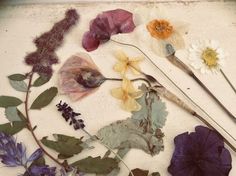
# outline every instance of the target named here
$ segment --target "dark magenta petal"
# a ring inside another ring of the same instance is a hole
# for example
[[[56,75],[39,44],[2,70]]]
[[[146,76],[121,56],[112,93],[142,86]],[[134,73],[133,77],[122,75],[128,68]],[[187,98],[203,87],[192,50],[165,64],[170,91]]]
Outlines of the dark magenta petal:
[[[83,36],[82,44],[83,48],[87,50],[88,51],[92,51],[98,48],[98,47],[100,43],[100,41],[94,37],[94,34],[88,31],[89,32],[86,32]]]
[[[119,33],[128,33],[133,31],[135,27],[135,25],[133,21],[133,14],[125,10],[121,9],[118,9],[114,10],[108,11],[103,14],[106,14],[107,16],[111,16],[111,17],[113,20],[115,26],[119,28]]]
[[[208,176],[212,175],[223,176],[228,176],[229,173],[232,167],[232,161],[231,156],[229,152],[224,146],[223,139],[221,135],[214,131],[208,128],[202,126],[198,126],[195,128],[195,132],[189,134],[187,132],[179,135],[175,137],[174,141],[175,145],[175,150],[171,160],[171,164],[168,168],[169,173],[170,173],[174,176],[181,176],[185,175],[192,176]]]
[[[114,10],[106,11],[100,14],[94,19],[90,22],[90,26],[89,31],[84,34],[82,42],[82,46],[88,51],[92,51],[96,49],[100,45],[98,44],[103,43],[109,40],[111,36],[112,35],[120,33],[128,33],[133,31],[135,27],[133,20],[133,14],[125,10],[121,9],[118,9]]]

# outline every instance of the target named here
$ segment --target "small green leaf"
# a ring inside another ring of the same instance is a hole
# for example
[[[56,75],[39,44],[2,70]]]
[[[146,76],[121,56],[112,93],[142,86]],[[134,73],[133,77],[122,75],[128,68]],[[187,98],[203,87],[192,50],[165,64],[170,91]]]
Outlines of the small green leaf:
[[[83,149],[84,148],[80,145],[83,143],[81,139],[78,139],[74,137],[58,134],[54,135],[54,137],[58,140],[56,141],[48,140],[47,137],[43,137],[41,140],[42,143],[46,146],[58,152],[59,153],[58,158],[63,159],[65,159],[71,157],[76,154],[80,153]]]
[[[25,75],[21,74],[13,74],[7,77],[10,78],[8,79],[15,81],[22,81],[26,79],[27,77]]]
[[[17,109],[18,116],[20,117],[21,121],[26,121],[26,118],[22,112]]]
[[[17,106],[21,104],[23,102],[21,100],[15,97],[7,96],[0,96],[0,107],[4,107],[4,108],[12,106]]]
[[[27,92],[27,84],[23,81],[17,81],[9,80],[11,86],[16,90],[22,92]]]
[[[118,163],[115,159],[111,158],[106,158],[96,157],[94,158],[90,156],[86,158],[75,162],[71,164],[72,167],[76,167],[79,171],[86,173],[106,174],[107,174],[114,170],[112,169],[118,168]]]
[[[16,121],[22,121],[20,115],[19,117],[18,111],[16,107],[7,107],[5,110],[5,114],[7,119],[11,122]]]
[[[58,91],[56,87],[52,87],[48,89],[39,95],[34,101],[31,106],[31,109],[40,109],[48,105],[53,99],[56,95],[57,95]]]
[[[22,122],[15,122],[3,124],[0,125],[0,132],[3,132],[10,135],[13,135],[17,133],[23,129],[23,128],[27,127],[26,123],[21,121]]]
[[[34,87],[38,87],[46,83],[51,79],[49,78],[44,76],[40,76],[34,81],[33,85]]]
[[[134,176],[148,176],[149,171],[148,170],[144,170],[137,168],[135,169],[133,169],[132,172]],[[132,176],[130,172],[129,175],[130,176]]]

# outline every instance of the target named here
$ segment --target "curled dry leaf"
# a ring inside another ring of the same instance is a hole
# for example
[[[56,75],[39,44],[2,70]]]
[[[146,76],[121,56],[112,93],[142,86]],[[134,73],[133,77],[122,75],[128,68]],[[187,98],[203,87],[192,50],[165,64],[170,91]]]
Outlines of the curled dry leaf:
[[[139,121],[135,119],[129,118],[126,120],[118,121],[106,126],[98,131],[98,137],[102,139],[102,142],[109,146],[109,147],[113,149],[128,148],[135,148],[140,149],[144,151],[149,154],[153,155],[158,154],[162,149],[163,151],[163,142],[162,138],[160,138],[148,132],[144,133],[144,129],[140,125],[140,121]]]

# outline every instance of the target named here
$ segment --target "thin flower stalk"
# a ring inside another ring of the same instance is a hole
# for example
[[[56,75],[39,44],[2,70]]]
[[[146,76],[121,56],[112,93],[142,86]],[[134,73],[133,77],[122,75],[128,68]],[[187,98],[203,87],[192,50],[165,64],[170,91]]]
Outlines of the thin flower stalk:
[[[153,77],[150,75],[143,73],[145,72],[140,71],[149,81],[156,84],[152,89],[156,91],[161,95],[178,105],[178,106],[182,108],[192,115],[196,117],[208,126],[208,127],[217,131],[213,125],[212,125],[206,120],[191,108],[179,98],[174,94],[169,91],[163,86]],[[119,44],[128,46],[133,47],[140,51],[163,75],[179,90],[183,93],[185,97],[186,97],[194,104],[206,114],[214,123],[226,133],[235,141],[236,141],[234,137],[230,134],[221,126],[200,107],[189,97],[163,72],[151,59],[151,58],[138,47],[134,45],[120,42],[112,39],[110,40],[112,41]],[[232,148],[233,151],[236,152],[236,149],[233,144],[223,136],[222,136],[227,145]]]
[[[236,89],[230,81],[222,69],[220,69],[220,71],[223,76],[226,80],[227,82],[230,86],[236,95]]]
[[[229,118],[230,116],[235,123],[236,121],[236,117],[221,103],[216,97],[202,82],[193,72],[191,69],[178,58],[176,57],[174,53],[168,56],[167,57],[167,58],[171,63],[179,68],[186,73],[191,77],[206,91],[214,100],[229,116]]]
[[[55,158],[44,149],[40,142],[37,138],[34,132],[34,128],[32,126],[31,121],[29,115],[28,101],[29,99],[30,90],[32,86],[32,81],[34,72],[31,72],[27,75],[29,75],[29,80],[26,94],[25,99],[25,111],[26,117],[28,128],[32,135],[35,141],[40,148],[41,148],[45,155],[46,155],[56,163],[62,167],[66,167],[61,163]]]

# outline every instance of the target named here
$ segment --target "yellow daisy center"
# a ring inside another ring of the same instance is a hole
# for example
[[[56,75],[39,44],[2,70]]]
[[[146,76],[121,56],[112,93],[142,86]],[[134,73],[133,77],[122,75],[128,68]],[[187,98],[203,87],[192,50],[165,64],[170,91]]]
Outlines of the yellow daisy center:
[[[161,19],[163,20],[153,20],[148,23],[147,28],[151,35],[152,36],[155,38],[160,39],[166,39],[170,37],[173,32],[173,27],[168,21]]]
[[[201,57],[206,65],[211,68],[214,67],[215,67],[219,64],[217,62],[218,60],[217,53],[214,49],[207,47],[202,53]]]

